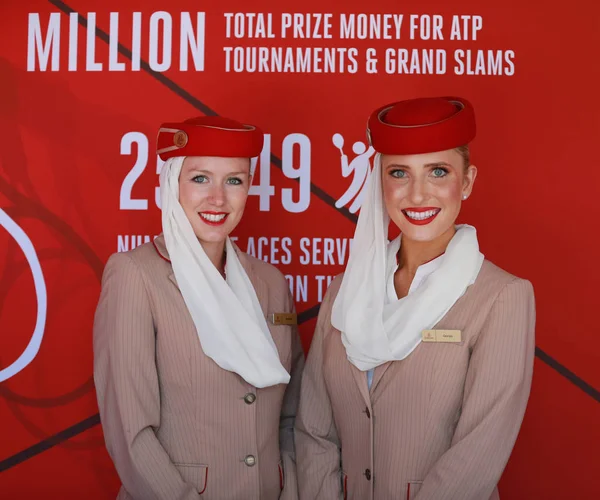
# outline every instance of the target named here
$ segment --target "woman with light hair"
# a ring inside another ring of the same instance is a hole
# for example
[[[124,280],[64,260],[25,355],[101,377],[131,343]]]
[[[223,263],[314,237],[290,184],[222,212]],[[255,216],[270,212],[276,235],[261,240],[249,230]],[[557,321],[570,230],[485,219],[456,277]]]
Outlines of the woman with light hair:
[[[101,296],[94,322],[94,376],[106,446],[123,484],[118,499],[215,499],[260,500],[297,498],[293,434],[303,354],[295,322],[294,304],[285,278],[275,267],[241,252],[228,238],[243,216],[252,176],[251,166],[262,149],[263,135],[259,128],[221,117],[199,117],[180,123],[164,123],[159,130],[157,152],[165,162],[160,175],[163,233],[151,243],[111,256],[104,272]]]
[[[462,205],[472,192],[478,170],[469,161],[468,143],[475,137],[475,111],[467,100],[455,97],[415,99],[393,103],[376,110],[369,119],[368,138],[377,153],[368,191],[358,219],[352,251],[344,274],[332,282],[323,301],[303,376],[299,410],[296,422],[296,450],[300,500],[330,499],[379,500],[485,500],[498,498],[497,485],[517,437],[530,392],[534,355],[535,302],[531,284],[502,270],[484,258],[479,248],[475,227],[455,224]],[[400,236],[388,243],[388,225],[391,220],[400,230]]]

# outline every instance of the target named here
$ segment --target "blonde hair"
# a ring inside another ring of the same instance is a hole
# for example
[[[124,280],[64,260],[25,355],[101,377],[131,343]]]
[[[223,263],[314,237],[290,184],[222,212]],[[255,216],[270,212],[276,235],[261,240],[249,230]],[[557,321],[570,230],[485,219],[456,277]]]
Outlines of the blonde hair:
[[[465,172],[467,170],[470,165],[470,152],[469,147],[468,145],[464,145],[456,148],[454,149],[463,159]]]

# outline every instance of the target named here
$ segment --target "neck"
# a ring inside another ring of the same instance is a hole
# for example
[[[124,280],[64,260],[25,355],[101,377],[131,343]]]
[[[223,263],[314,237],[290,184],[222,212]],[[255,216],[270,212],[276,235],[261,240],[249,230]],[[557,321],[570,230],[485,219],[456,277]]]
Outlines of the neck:
[[[443,254],[456,231],[454,224],[444,233],[434,240],[430,241],[419,241],[411,240],[402,235],[401,245],[399,253],[399,269],[404,269],[411,275],[415,274],[419,266],[430,261]]]
[[[225,259],[224,257],[225,241],[219,242],[201,242],[201,246],[212,263],[222,275],[224,273]]]

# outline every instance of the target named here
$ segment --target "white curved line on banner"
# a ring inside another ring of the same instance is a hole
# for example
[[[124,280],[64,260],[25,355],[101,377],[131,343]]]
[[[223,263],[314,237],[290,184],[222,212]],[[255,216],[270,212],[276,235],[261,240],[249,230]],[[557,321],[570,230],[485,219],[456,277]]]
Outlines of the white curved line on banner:
[[[26,348],[18,359],[10,365],[0,371],[0,383],[12,377],[28,366],[38,353],[44,333],[47,309],[47,291],[41,266],[32,242],[23,230],[9,217],[7,213],[0,208],[0,226],[3,226],[19,245],[25,256],[32,272],[37,300],[37,317],[34,332],[30,341]]]

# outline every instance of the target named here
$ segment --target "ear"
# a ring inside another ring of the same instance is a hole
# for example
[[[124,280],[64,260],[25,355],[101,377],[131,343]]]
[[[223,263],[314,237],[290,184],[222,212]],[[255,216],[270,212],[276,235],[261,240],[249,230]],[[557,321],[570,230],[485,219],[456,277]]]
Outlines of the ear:
[[[476,166],[470,165],[467,169],[464,175],[463,187],[462,194],[464,199],[468,198],[471,195],[478,171]]]

